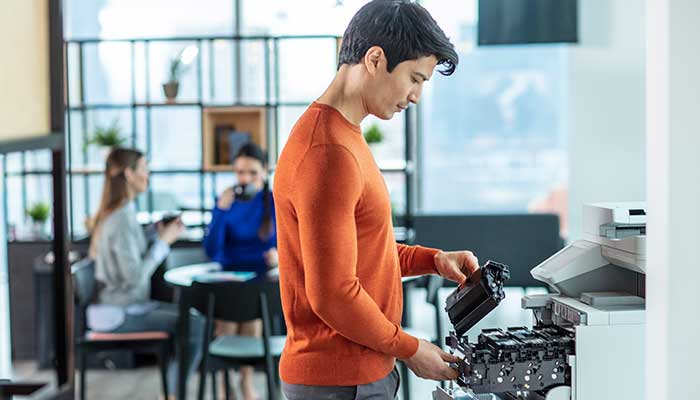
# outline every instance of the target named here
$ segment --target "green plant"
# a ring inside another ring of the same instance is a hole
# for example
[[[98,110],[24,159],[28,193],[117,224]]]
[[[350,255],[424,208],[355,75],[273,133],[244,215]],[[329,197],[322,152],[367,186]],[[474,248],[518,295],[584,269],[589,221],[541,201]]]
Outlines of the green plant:
[[[98,126],[95,130],[91,138],[85,144],[86,147],[93,144],[104,147],[114,147],[122,144],[127,140],[120,135],[119,119],[115,119],[109,126]]]
[[[175,57],[171,59],[169,67],[169,77],[168,82],[170,83],[179,81],[181,77],[191,64],[194,59],[198,53],[198,48],[194,46],[189,46],[180,50],[180,51]]]
[[[383,141],[384,135],[383,133],[377,124],[372,124],[364,133],[364,138],[368,144],[376,143],[380,143]]]
[[[42,223],[49,219],[50,213],[50,206],[46,203],[40,202],[36,203],[27,209],[26,213],[33,221]]]

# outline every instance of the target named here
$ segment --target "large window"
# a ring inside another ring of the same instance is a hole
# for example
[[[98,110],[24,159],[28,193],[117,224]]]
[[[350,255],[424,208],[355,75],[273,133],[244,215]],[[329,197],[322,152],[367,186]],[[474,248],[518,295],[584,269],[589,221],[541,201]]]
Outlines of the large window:
[[[66,22],[69,111],[67,115],[70,222],[72,237],[78,239],[86,235],[88,221],[99,205],[105,150],[87,143],[98,129],[116,125],[126,145],[146,151],[152,171],[149,193],[139,198],[137,205],[142,223],[154,220],[164,211],[180,208],[193,236],[202,235],[196,226],[208,222],[215,195],[234,183],[233,174],[202,171],[202,107],[237,104],[267,106],[272,136],[273,163],[283,146],[294,123],[309,104],[322,92],[333,77],[336,67],[337,37],[363,1],[301,1],[297,2],[241,0],[239,8],[234,0],[208,0],[204,2],[151,0],[66,0]],[[49,166],[32,163],[36,155],[28,153],[9,160],[7,186],[14,195],[8,208],[13,238],[27,238],[23,228],[29,225],[24,211],[36,201],[50,202],[50,193],[43,193]],[[404,214],[406,207],[405,150],[404,119],[386,122],[369,117],[363,125],[377,124],[385,133],[385,140],[373,149],[386,177],[396,214]],[[167,103],[162,86],[167,77],[170,59],[188,45],[199,49],[197,59],[182,76],[176,105]],[[316,38],[273,40],[260,39],[230,40],[236,31],[237,9],[241,10],[239,31],[244,36],[320,35]],[[216,40],[170,40],[176,37],[220,37]]]
[[[151,192],[138,202],[141,210],[161,211],[176,205],[187,210],[189,224],[207,223],[214,195],[233,183],[233,174],[202,172],[201,105],[275,102],[275,111],[270,120],[278,155],[295,121],[332,78],[335,70],[335,39],[280,40],[276,46],[262,40],[248,40],[235,45],[231,40],[185,41],[85,42],[81,47],[74,42],[68,46],[68,88],[71,110],[66,119],[70,137],[69,172],[73,175],[69,183],[71,231],[75,239],[86,235],[85,220],[97,210],[101,185],[104,153],[85,142],[97,129],[117,122],[127,145],[147,150],[152,170]],[[566,49],[556,45],[476,47],[476,0],[455,3],[436,0],[424,0],[424,4],[457,46],[461,63],[452,77],[435,75],[424,91],[419,117],[418,211],[432,213],[521,212],[553,191],[566,186],[565,122],[566,94]],[[65,0],[66,38],[149,38],[211,36],[228,37],[238,30],[243,35],[340,35],[364,0],[241,0],[237,18],[235,0]],[[47,153],[28,153],[7,158],[8,219],[11,238],[21,236],[27,223],[26,209],[36,202],[50,202],[49,180],[50,160]],[[386,178],[395,214],[405,213],[407,195],[405,125],[404,117],[384,122],[370,116],[362,127],[376,124],[385,132],[385,140],[373,149]],[[170,58],[187,45],[199,46],[198,60],[182,76],[177,106],[166,104],[161,84],[166,80]],[[143,221],[158,217],[144,214]]]
[[[476,47],[477,1],[471,0],[455,3],[436,0],[422,1],[458,48],[460,63],[454,75],[446,78],[436,76],[426,88],[422,101],[420,195],[421,211],[428,213],[484,213],[523,212],[542,199],[566,186],[565,118],[566,112],[566,45],[533,45]]]

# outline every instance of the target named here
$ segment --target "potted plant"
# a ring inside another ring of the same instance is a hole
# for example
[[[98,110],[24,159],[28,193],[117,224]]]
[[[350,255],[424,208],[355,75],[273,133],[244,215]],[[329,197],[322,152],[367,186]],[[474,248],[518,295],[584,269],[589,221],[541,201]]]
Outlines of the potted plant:
[[[101,148],[104,154],[104,159],[113,147],[119,146],[126,142],[126,138],[122,137],[118,119],[114,119],[110,125],[106,126],[97,126],[92,136],[86,141],[85,146],[95,145]]]
[[[45,229],[46,223],[50,216],[50,207],[47,203],[43,202],[36,203],[26,210],[26,214],[30,217],[32,223],[30,230],[32,236],[36,239],[44,239],[48,236]]]
[[[163,90],[168,103],[174,103],[179,90],[179,82],[181,77],[191,64],[194,59],[197,55],[199,50],[196,46],[189,46],[184,48],[170,61],[169,68],[169,77],[167,82],[163,83]]]
[[[384,138],[384,134],[376,123],[374,123],[367,128],[364,133],[364,137],[366,141],[369,145],[377,144],[382,142]]]

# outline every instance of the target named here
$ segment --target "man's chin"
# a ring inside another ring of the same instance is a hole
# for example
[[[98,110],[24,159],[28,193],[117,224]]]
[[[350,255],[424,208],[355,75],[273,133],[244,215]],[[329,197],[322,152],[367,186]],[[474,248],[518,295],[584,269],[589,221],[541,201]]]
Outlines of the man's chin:
[[[388,112],[384,114],[386,115],[380,115],[382,116],[377,115],[377,117],[383,120],[391,120],[394,116],[396,113],[396,111],[390,111]]]
[[[379,112],[370,112],[372,115],[382,120],[391,120],[397,112],[397,110],[395,109],[390,109],[392,110],[387,110],[379,114]]]

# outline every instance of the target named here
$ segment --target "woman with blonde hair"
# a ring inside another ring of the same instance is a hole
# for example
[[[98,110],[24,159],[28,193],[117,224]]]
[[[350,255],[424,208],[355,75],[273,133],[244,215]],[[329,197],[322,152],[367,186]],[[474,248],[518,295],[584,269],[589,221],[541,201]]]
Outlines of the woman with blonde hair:
[[[90,249],[90,254],[95,259],[96,277],[102,285],[97,300],[102,307],[95,307],[93,312],[88,314],[88,322],[93,330],[119,333],[151,331],[166,331],[174,335],[179,314],[176,304],[150,301],[150,276],[169,254],[171,245],[182,233],[185,228],[179,218],[169,223],[157,222],[150,239],[138,222],[134,202],[136,197],[147,190],[149,175],[147,163],[143,153],[133,149],[115,148],[109,154],[106,161],[103,192],[99,208],[95,218]],[[203,320],[201,315],[191,312],[191,335],[189,339],[189,373],[196,371],[201,355],[201,343],[203,335]],[[178,368],[172,362],[168,372],[169,392],[174,393]]]

